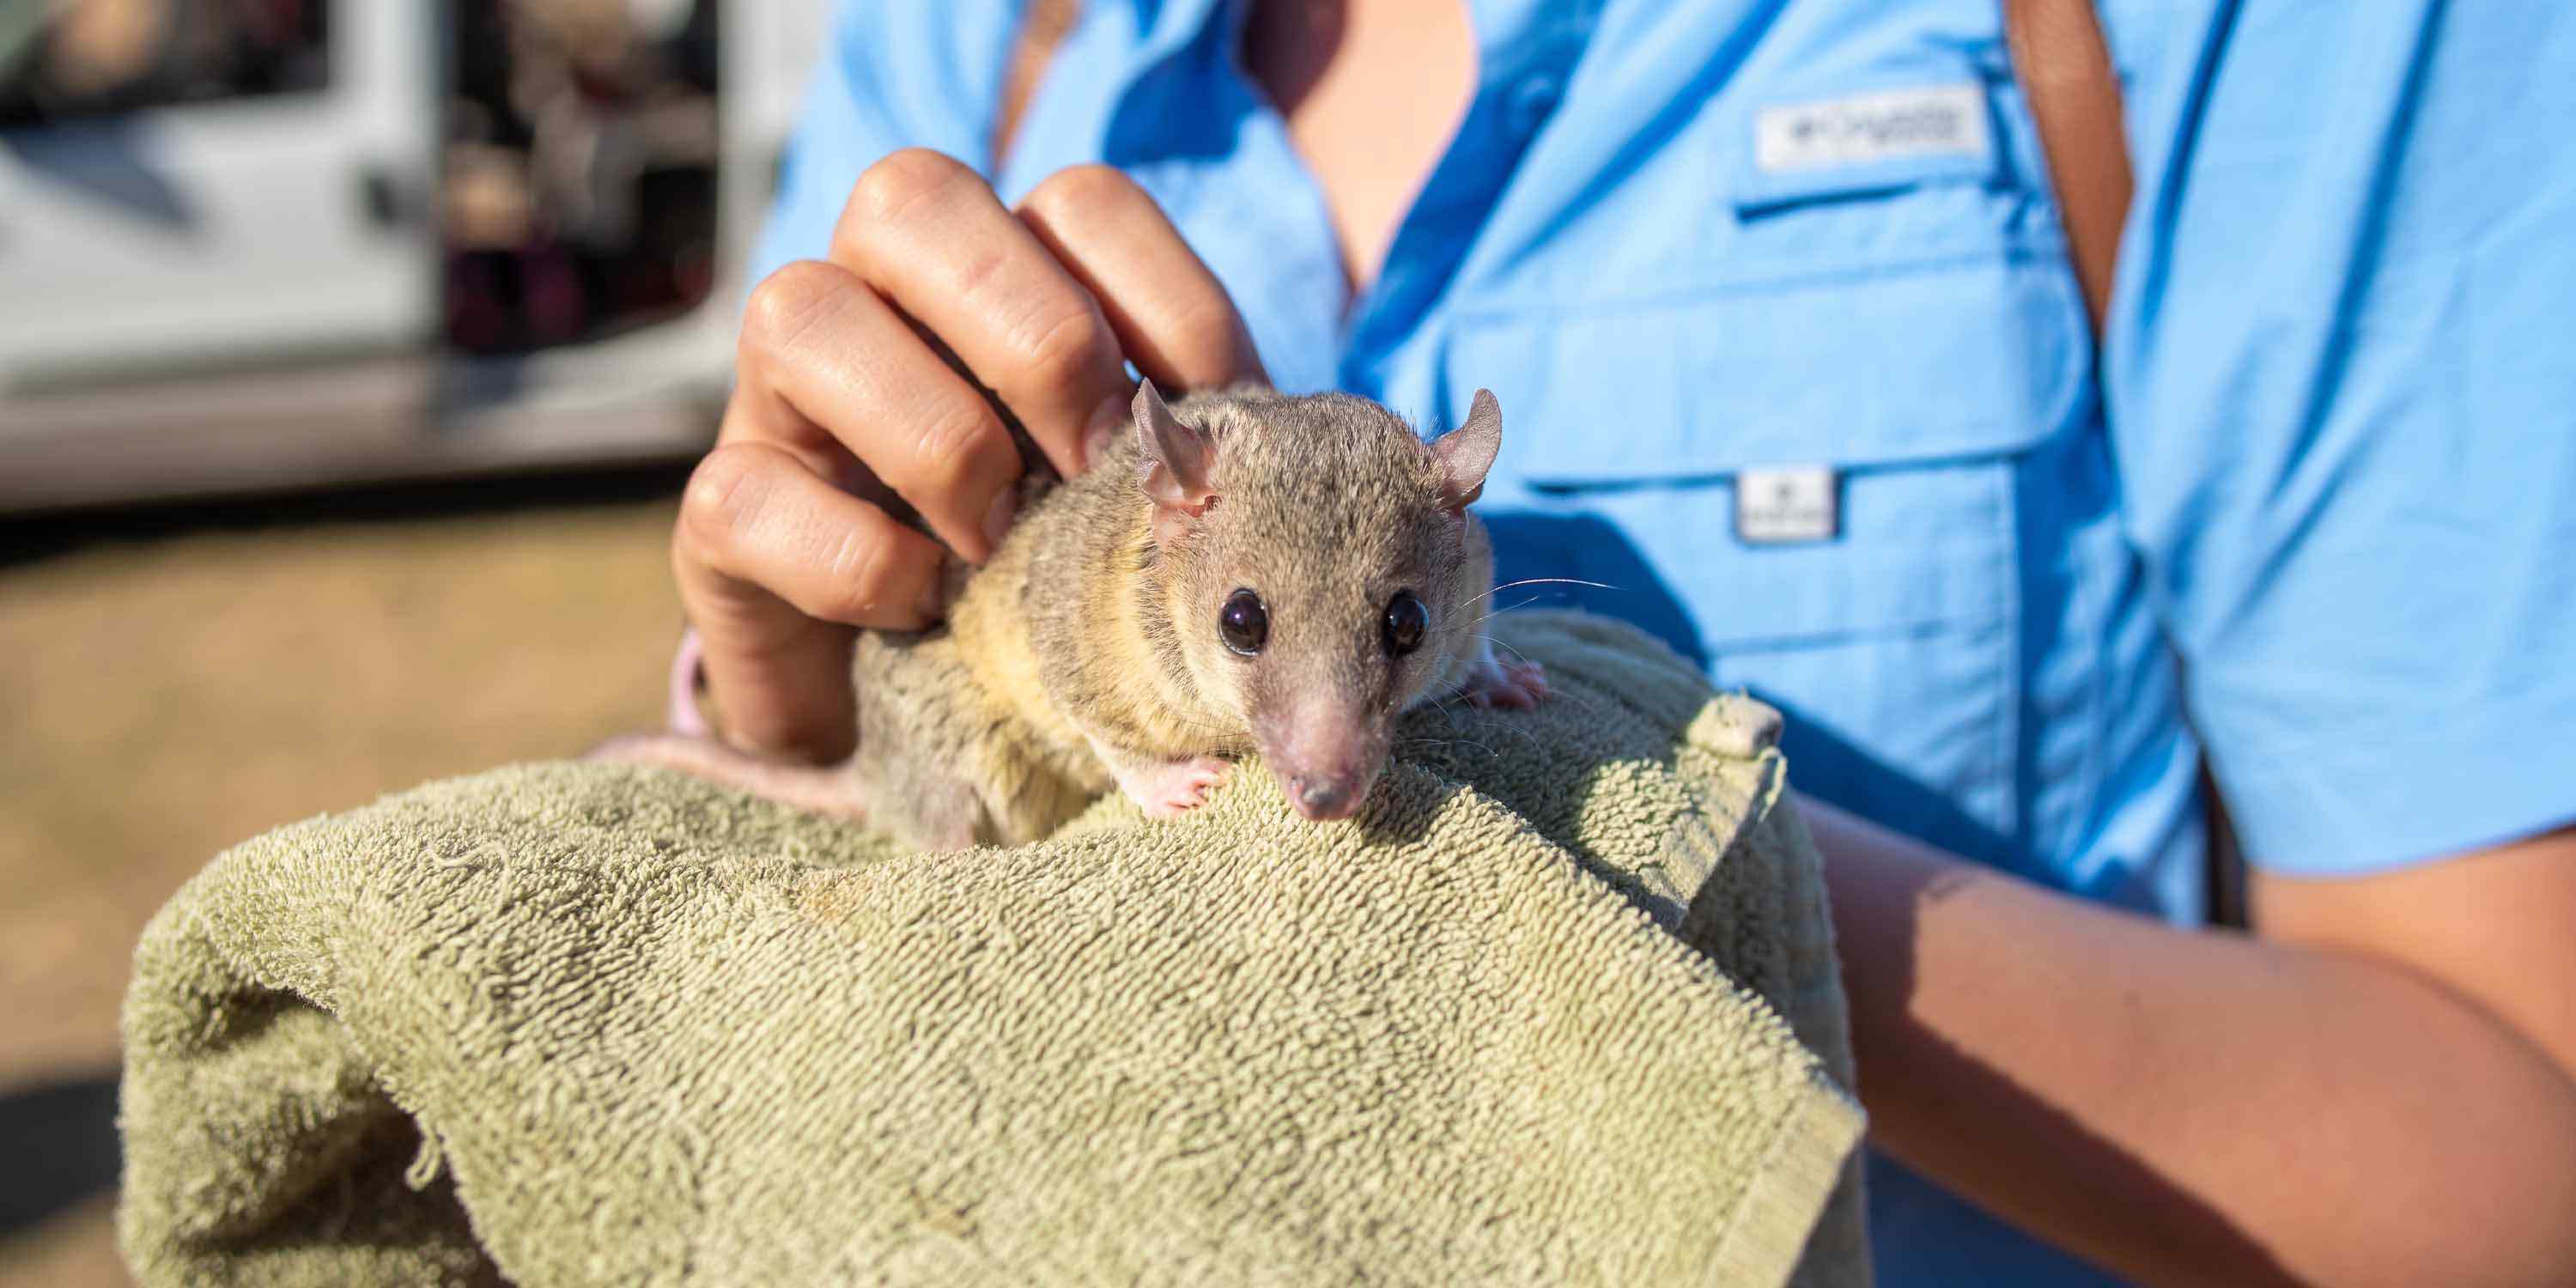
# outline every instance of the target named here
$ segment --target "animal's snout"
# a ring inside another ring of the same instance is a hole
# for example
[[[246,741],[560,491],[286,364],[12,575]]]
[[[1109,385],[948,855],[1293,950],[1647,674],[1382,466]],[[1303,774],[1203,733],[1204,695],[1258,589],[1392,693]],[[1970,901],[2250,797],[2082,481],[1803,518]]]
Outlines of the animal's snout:
[[[1359,812],[1385,760],[1384,718],[1340,692],[1341,686],[1324,685],[1284,711],[1254,720],[1254,744],[1270,767],[1289,805],[1306,818],[1319,821],[1347,819]]]
[[[1290,783],[1291,802],[1308,819],[1327,820],[1346,818],[1355,812],[1360,802],[1360,793],[1354,776],[1314,774],[1294,776]]]

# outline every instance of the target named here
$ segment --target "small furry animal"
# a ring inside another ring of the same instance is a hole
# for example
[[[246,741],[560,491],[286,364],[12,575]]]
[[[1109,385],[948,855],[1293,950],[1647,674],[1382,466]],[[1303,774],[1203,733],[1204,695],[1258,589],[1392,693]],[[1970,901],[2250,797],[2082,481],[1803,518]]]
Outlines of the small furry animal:
[[[1312,820],[1355,815],[1387,761],[1394,718],[1409,707],[1453,693],[1484,706],[1529,707],[1548,694],[1536,665],[1498,663],[1478,625],[1494,577],[1489,539],[1469,510],[1500,447],[1500,410],[1491,392],[1478,390],[1466,423],[1428,444],[1384,406],[1343,393],[1293,397],[1251,385],[1186,398],[1168,408],[1149,381],[1135,395],[1133,426],[1088,473],[1035,495],[988,566],[963,572],[946,626],[919,634],[862,632],[855,651],[859,750],[840,766],[814,767],[768,763],[707,739],[663,734],[618,740],[597,755],[667,765],[803,808],[854,819],[926,849],[1042,838],[1114,784],[1152,816],[1175,816],[1199,804],[1238,754],[1258,751],[1293,807]]]

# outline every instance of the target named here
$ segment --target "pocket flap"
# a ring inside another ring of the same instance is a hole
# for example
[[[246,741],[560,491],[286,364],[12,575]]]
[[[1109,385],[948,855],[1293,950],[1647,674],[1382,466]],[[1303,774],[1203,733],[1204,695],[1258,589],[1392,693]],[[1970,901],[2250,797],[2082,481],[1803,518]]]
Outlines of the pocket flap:
[[[1447,378],[1462,406],[1464,391],[1483,384],[1501,397],[1507,429],[1501,467],[1539,486],[1710,478],[1753,466],[1810,463],[1853,469],[2013,453],[2066,425],[2088,385],[2089,333],[2065,265],[2004,255],[1753,287],[1715,287],[1648,301],[1574,304],[1552,312],[1492,314],[1462,320],[1448,350]]]

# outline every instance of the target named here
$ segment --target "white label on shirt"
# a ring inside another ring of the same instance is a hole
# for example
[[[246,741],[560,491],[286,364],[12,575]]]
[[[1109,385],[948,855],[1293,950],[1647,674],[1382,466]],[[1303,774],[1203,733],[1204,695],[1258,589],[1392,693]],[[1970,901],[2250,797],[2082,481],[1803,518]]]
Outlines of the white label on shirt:
[[[1834,100],[1761,109],[1755,120],[1756,164],[1765,173],[1804,171],[1932,156],[1984,156],[1990,148],[1984,91],[1976,83],[1871,93]]]
[[[1827,466],[1796,466],[1769,468],[1747,468],[1738,473],[1735,494],[1735,526],[1740,539],[1752,545],[1819,541],[1831,539],[1837,531],[1837,481],[1835,471]]]

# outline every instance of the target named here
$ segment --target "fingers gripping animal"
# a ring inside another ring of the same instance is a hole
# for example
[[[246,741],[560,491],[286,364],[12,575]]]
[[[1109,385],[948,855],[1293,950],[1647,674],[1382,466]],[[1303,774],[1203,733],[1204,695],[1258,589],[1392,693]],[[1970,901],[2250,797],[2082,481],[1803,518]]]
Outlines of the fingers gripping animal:
[[[1388,758],[1394,721],[1406,708],[1454,694],[1480,706],[1529,707],[1548,694],[1536,665],[1498,663],[1479,627],[1493,574],[1490,540],[1469,510],[1500,447],[1500,407],[1480,389],[1466,423],[1428,444],[1385,407],[1348,394],[1290,396],[1247,385],[1166,405],[1149,381],[1135,396],[1133,427],[1092,470],[1035,498],[991,562],[965,576],[946,627],[923,634],[862,633],[854,655],[860,742],[851,760],[826,768],[769,763],[706,739],[660,734],[611,742],[597,756],[667,765],[809,810],[849,817],[925,848],[1041,838],[1114,784],[1151,815],[1174,816],[1199,804],[1236,756],[1257,751],[1293,807],[1313,820],[1357,814]]]

